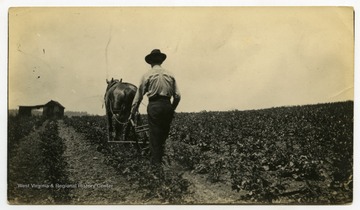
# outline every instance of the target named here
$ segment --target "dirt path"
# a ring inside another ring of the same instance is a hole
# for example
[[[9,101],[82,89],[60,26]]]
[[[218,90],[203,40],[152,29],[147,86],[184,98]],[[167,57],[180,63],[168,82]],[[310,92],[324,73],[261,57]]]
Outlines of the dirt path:
[[[245,194],[248,192],[236,192],[231,189],[231,183],[223,180],[232,180],[229,178],[224,178],[220,181],[216,183],[212,183],[207,180],[207,174],[200,174],[190,171],[186,169],[174,160],[175,153],[174,148],[178,147],[179,142],[174,141],[171,138],[166,141],[165,149],[166,147],[166,154],[170,154],[167,158],[171,160],[171,163],[168,167],[172,170],[184,175],[181,176],[187,180],[191,183],[188,190],[191,192],[184,197],[184,202],[191,204],[223,204],[246,203],[246,202],[239,200],[240,196]]]
[[[219,182],[212,184],[207,181],[204,175],[197,174],[193,174],[188,171],[184,173],[183,178],[187,179],[191,183],[190,190],[192,193],[185,197],[185,202],[197,204],[224,204],[245,203],[238,200],[241,195],[235,191],[232,191],[229,185],[224,183]]]
[[[66,147],[64,155],[68,164],[69,177],[70,183],[63,183],[72,185],[67,187],[72,188],[71,192],[72,202],[71,204],[121,204],[140,203],[140,194],[133,192],[129,193],[130,187],[124,178],[116,173],[115,169],[109,166],[104,163],[105,158],[102,153],[101,153],[96,150],[96,146],[90,144],[82,135],[78,133],[71,127],[67,127],[62,120],[58,120],[59,130],[59,136],[64,139]]]

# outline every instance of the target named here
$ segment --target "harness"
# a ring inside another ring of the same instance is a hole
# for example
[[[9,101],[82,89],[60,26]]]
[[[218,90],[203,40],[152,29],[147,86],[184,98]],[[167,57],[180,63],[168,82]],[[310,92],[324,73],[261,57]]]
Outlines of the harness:
[[[127,123],[130,121],[127,120],[126,122],[122,122],[117,119],[116,115],[113,111],[112,107],[110,104],[110,110],[114,117],[117,122],[123,125],[129,124]],[[109,99],[110,103],[111,104],[112,103],[111,99]],[[116,109],[115,111],[117,111]]]
[[[122,122],[118,119],[117,118],[116,113],[115,115],[114,111],[122,111],[120,110],[113,110],[112,106],[111,105],[113,101],[109,98],[110,106],[110,110],[115,119],[119,124],[126,125],[129,123],[129,120],[127,120],[124,122]],[[122,78],[120,81],[116,80],[115,80],[110,84],[109,84],[107,88],[104,96],[104,100],[103,107],[105,103],[106,106],[107,105],[106,102],[106,94],[110,88],[111,88],[115,85],[119,83],[122,83]],[[145,106],[145,105],[142,101],[141,104]],[[128,84],[130,83],[125,83]]]

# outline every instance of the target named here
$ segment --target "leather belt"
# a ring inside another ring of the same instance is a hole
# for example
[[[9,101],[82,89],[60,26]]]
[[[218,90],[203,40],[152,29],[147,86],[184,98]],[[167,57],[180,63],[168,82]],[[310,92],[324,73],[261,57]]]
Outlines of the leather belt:
[[[153,96],[150,98],[149,99],[150,102],[160,100],[170,100],[171,97],[159,95],[154,95],[156,96]]]

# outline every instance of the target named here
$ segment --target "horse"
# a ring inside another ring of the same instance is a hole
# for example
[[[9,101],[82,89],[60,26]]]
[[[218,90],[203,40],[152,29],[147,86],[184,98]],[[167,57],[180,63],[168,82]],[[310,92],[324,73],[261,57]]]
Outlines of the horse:
[[[124,126],[128,124],[128,120],[130,115],[132,103],[134,98],[137,91],[137,87],[130,83],[122,82],[122,79],[120,80],[112,78],[110,81],[106,78],[107,86],[104,98],[106,112],[108,131],[108,139],[109,141],[113,140],[113,116],[115,119],[115,140],[120,140]],[[125,126],[124,140],[126,140],[127,136],[129,132],[128,130],[128,126]]]

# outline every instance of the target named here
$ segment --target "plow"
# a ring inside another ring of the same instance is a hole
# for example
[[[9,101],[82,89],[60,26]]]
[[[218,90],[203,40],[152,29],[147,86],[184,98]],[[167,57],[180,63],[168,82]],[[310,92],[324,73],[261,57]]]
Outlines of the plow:
[[[145,124],[139,125],[136,123],[131,119],[125,124],[129,125],[130,123],[130,134],[131,132],[133,138],[130,140],[127,139],[129,138],[124,138],[124,140],[109,140],[108,143],[128,144],[132,144],[133,145],[141,152],[145,152],[148,150],[149,146],[149,128],[148,124]],[[126,135],[125,133],[124,136]]]

